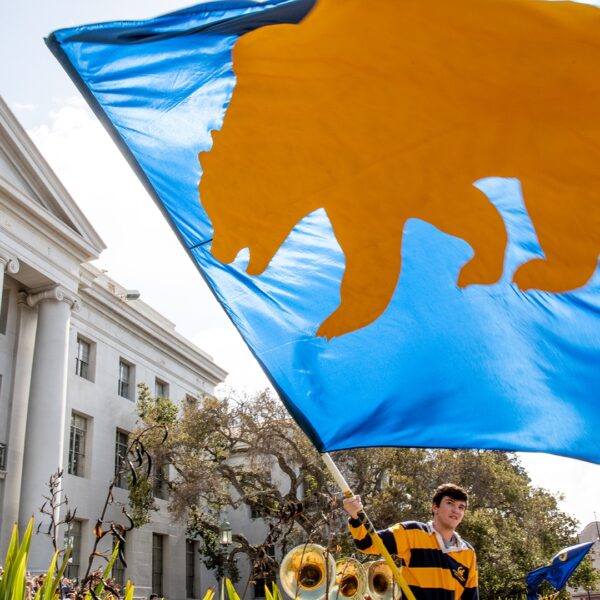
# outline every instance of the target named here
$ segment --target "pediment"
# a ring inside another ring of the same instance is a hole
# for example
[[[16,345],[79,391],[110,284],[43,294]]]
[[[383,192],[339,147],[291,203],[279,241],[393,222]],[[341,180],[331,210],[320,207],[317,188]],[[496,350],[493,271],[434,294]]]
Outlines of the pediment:
[[[16,202],[37,206],[46,216],[50,223],[71,230],[91,252],[97,256],[105,247],[100,237],[53,171],[2,98],[0,96],[0,193],[5,192]]]

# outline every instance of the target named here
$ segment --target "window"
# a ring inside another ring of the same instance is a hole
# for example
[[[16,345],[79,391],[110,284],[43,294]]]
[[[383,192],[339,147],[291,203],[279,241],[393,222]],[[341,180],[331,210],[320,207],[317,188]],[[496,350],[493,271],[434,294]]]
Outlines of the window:
[[[66,546],[71,545],[72,549],[71,554],[65,574],[69,579],[76,578],[79,576],[81,557],[81,555],[82,521],[74,520],[69,524],[65,533],[64,545]]]
[[[115,580],[121,587],[123,589],[126,583],[125,576],[125,567],[122,562],[119,555],[118,555],[113,565],[112,572],[112,576]],[[126,547],[126,543],[120,543],[120,553],[125,558]],[[113,551],[119,539],[115,537],[113,537]],[[126,534],[125,532],[121,535],[125,540]]]
[[[68,473],[74,475],[84,477],[85,463],[86,439],[87,433],[87,418],[72,412],[70,431],[70,436],[68,462]]]
[[[77,339],[77,350],[75,374],[85,379],[90,379],[90,363],[91,347],[89,342],[78,336]]]
[[[128,489],[128,471],[124,463],[126,464],[128,445],[129,447],[128,433],[118,429],[116,430],[115,451],[115,486],[124,489]]]
[[[1,295],[0,318],[0,334],[6,334],[7,324],[8,319],[9,297],[9,292],[10,292],[8,288],[4,288]]]
[[[264,502],[263,497],[259,496],[255,498],[255,503],[251,505],[250,510],[250,515],[251,519],[255,519],[262,518],[268,515],[268,508],[262,503]],[[271,483],[272,481],[272,475],[270,471],[263,471],[262,476],[266,482]]]
[[[169,388],[168,384],[161,380],[157,378],[155,381],[155,397],[157,398],[161,397],[162,398],[169,398]]]
[[[155,461],[153,467],[153,494],[155,498],[166,500],[168,499],[168,488],[167,484],[168,480],[168,465],[157,461]]]
[[[5,471],[6,469],[6,444],[4,443],[0,443],[0,471]],[[2,375],[0,375],[0,391],[1,393],[2,385]]]
[[[189,394],[186,394],[185,399],[186,404],[189,406],[196,406],[198,403],[198,399],[195,397]]]
[[[158,596],[163,596],[163,558],[164,536],[157,534],[153,534],[152,549],[152,592],[158,594]]]
[[[258,578],[254,580],[254,598],[266,598],[265,585],[271,592],[273,582],[275,582],[275,577],[271,575],[270,576]]]
[[[270,590],[272,590],[272,585],[275,580],[275,575],[268,573],[263,573],[261,577],[254,578],[254,598],[266,598],[265,590],[265,586]],[[268,546],[267,551],[269,556],[275,558],[275,551],[273,546]]]
[[[123,398],[132,399],[131,392],[131,384],[133,372],[133,366],[130,364],[120,359],[119,366],[118,393]]]
[[[196,561],[197,543],[193,540],[186,540],[186,594],[187,598],[196,598],[196,587],[195,582],[196,572],[195,565]]]

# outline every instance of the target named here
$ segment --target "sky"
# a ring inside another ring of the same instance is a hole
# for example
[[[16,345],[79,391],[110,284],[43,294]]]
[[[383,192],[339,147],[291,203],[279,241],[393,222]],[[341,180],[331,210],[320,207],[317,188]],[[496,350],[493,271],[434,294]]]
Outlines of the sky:
[[[267,387],[268,381],[158,210],[66,74],[45,46],[43,38],[55,29],[102,21],[144,19],[185,7],[187,3],[164,0],[25,0],[16,1],[0,0],[2,18],[0,24],[0,93],[107,246],[95,265],[125,287],[139,290],[144,301],[175,323],[178,331],[198,346],[212,355],[218,364],[230,373],[226,384],[252,392]],[[559,507],[578,519],[582,526],[600,516],[600,466],[576,460],[541,454],[519,454],[521,463],[528,470],[532,483],[563,497]]]

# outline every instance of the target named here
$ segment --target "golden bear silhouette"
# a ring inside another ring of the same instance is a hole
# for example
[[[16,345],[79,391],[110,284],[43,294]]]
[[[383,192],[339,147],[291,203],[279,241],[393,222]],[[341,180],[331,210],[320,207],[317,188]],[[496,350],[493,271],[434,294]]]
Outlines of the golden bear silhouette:
[[[386,310],[400,276],[403,227],[408,218],[419,218],[469,243],[475,254],[459,273],[457,285],[492,284],[502,276],[507,236],[503,220],[494,206],[472,183],[489,176],[520,178],[527,208],[546,258],[523,263],[513,276],[518,288],[561,292],[585,285],[596,269],[600,247],[600,9],[584,4],[522,0],[321,0],[299,25],[272,25],[242,36],[234,46],[233,61],[237,82],[221,131],[213,133],[214,149],[200,155],[204,174],[200,183],[201,200],[214,225],[213,255],[223,262],[231,262],[241,248],[249,247],[248,274],[260,275],[298,221],[320,207],[325,209],[346,259],[339,306],[320,326],[316,335],[332,338],[368,325]]]

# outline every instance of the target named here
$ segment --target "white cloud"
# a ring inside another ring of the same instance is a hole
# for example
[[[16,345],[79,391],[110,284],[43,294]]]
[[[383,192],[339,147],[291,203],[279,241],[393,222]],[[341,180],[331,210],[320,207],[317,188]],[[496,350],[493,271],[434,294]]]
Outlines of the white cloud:
[[[207,350],[215,358],[216,362],[229,372],[226,384],[238,390],[242,390],[249,394],[271,387],[269,381],[239,334],[233,327],[229,328],[222,327],[206,329],[192,340],[198,346]]]
[[[16,111],[21,112],[33,112],[36,108],[37,107],[33,104],[29,103],[15,103],[13,106]]]
[[[582,527],[595,519],[595,514],[600,518],[600,465],[591,464],[583,461],[544,454],[528,454],[522,453],[520,456],[522,464],[528,472],[533,483],[537,486],[545,488],[552,492],[564,494],[564,500],[560,502],[560,508],[578,519]]]

